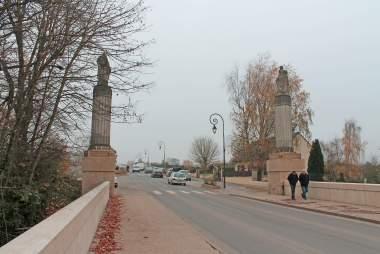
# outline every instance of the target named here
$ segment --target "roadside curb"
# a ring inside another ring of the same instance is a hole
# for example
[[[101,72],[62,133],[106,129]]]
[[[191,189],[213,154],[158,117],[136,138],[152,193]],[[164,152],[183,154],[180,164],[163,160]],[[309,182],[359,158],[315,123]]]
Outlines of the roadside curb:
[[[221,189],[221,187],[217,185],[215,186],[216,185],[202,184],[201,187],[208,189],[215,189],[213,190],[217,189]]]
[[[376,224],[380,224],[380,221],[378,220],[371,219],[367,218],[359,217],[351,215],[333,212],[316,209],[305,207],[293,205],[288,204],[280,202],[252,197],[247,196],[243,195],[230,193],[228,195],[258,201],[279,205],[287,207],[299,209],[309,211],[340,217],[356,220],[373,223]]]

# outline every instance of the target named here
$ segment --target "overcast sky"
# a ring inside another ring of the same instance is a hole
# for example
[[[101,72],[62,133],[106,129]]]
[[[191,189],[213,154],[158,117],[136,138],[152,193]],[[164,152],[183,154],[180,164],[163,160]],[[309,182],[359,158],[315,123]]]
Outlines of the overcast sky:
[[[153,74],[144,78],[155,82],[154,87],[147,93],[140,94],[133,98],[139,101],[138,109],[145,114],[143,124],[123,125],[112,124],[111,143],[118,153],[118,162],[124,162],[134,159],[145,150],[149,151],[152,161],[162,160],[162,154],[158,149],[157,141],[164,140],[167,148],[167,157],[175,157],[181,159],[188,159],[190,146],[194,137],[208,135],[221,144],[222,137],[220,132],[213,136],[208,118],[211,113],[218,112],[223,115],[226,121],[226,135],[230,136],[233,127],[230,120],[230,106],[224,82],[226,74],[236,65],[244,67],[260,53],[270,53],[273,59],[281,64],[292,64],[298,73],[304,80],[304,87],[311,95],[311,104],[315,114],[312,129],[313,138],[318,138],[325,141],[341,134],[345,119],[355,118],[362,128],[363,139],[367,141],[366,157],[380,154],[380,123],[379,119],[380,99],[380,31],[380,1],[316,0],[261,1],[249,0],[146,0],[147,5],[152,9],[147,13],[147,22],[152,27],[143,35],[157,42],[146,49],[146,55],[156,62],[154,67],[150,70]]]

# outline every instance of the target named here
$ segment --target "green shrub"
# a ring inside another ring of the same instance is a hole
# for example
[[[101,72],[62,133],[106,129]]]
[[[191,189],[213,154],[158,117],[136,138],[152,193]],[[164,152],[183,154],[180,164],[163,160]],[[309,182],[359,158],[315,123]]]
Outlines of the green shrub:
[[[2,190],[0,202],[0,211],[3,219],[0,220],[0,246],[1,246],[16,237],[55,212],[68,204],[80,196],[81,192],[80,182],[66,176],[58,176],[50,182],[34,184],[33,186],[28,186],[24,185],[10,188],[6,188]]]
[[[308,172],[310,176],[310,180],[319,181],[323,181],[324,169],[324,161],[323,156],[319,142],[319,140],[315,138],[315,141],[313,141],[312,145],[308,162]]]

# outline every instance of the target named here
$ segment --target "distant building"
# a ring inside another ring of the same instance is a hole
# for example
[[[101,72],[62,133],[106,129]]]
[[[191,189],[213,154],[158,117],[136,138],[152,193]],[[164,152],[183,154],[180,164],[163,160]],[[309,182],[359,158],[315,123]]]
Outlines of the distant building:
[[[180,160],[175,158],[167,158],[166,161],[167,164],[171,166],[179,166],[180,164]]]
[[[190,170],[188,169],[192,169],[193,165],[193,162],[189,160],[184,160],[183,163],[184,168]]]
[[[295,133],[293,136],[293,151],[297,153],[301,154],[301,159],[304,159],[305,163],[305,165],[304,169],[306,170],[308,167],[308,161],[310,153],[311,148],[311,144],[304,136],[299,133]]]

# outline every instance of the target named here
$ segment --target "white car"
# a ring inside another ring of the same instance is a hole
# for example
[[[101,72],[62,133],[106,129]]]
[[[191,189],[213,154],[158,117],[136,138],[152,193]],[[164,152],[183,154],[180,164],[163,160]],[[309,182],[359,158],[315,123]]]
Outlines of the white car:
[[[191,181],[191,175],[189,171],[190,170],[181,170],[178,172],[183,173],[186,175],[186,181]]]
[[[172,185],[177,184],[184,185],[185,187],[186,183],[186,175],[184,173],[178,172],[173,172],[168,178],[168,184],[174,184]]]
[[[118,179],[115,175],[114,177],[114,187],[117,188],[118,186]]]
[[[132,173],[138,172],[137,173],[141,171],[141,168],[137,166],[134,165],[132,169]]]

